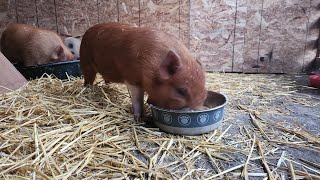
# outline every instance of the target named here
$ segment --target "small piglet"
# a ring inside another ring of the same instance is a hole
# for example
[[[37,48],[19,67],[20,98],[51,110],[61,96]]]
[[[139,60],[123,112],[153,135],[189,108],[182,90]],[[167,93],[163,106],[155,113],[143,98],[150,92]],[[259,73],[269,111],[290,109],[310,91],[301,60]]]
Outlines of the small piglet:
[[[64,43],[65,45],[70,51],[73,55],[75,59],[79,59],[80,57],[80,53],[79,55],[81,41],[80,37],[67,37],[66,39],[65,37]]]
[[[136,120],[143,116],[143,108],[144,90],[148,95],[148,102],[162,108],[173,109],[194,108],[202,105],[206,97],[207,93],[205,86],[205,76],[200,62],[194,59],[184,44],[175,37],[159,30],[147,28],[141,28],[119,23],[103,23],[94,26],[87,30],[82,39],[80,50],[80,65],[84,78],[84,85],[92,85],[95,79],[97,72],[101,74],[106,83],[110,82],[125,83],[131,95],[132,107],[133,114]]]
[[[67,60],[73,60],[74,58],[71,52],[64,45],[62,40],[55,32],[43,29],[38,28],[30,25],[22,24],[10,24],[5,30],[2,35],[1,40],[1,50],[4,55],[13,63],[17,63],[25,66],[29,66],[49,63]]]

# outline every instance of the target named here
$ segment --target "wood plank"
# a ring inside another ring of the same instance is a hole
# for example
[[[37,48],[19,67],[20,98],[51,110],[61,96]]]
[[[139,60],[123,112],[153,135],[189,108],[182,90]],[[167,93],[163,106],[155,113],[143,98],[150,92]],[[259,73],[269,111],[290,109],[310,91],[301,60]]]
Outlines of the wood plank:
[[[285,44],[286,38],[287,33],[285,29],[286,27],[284,23],[284,15],[286,7],[284,3],[281,2],[281,0],[275,0],[268,2],[264,1],[263,4],[261,27],[261,30],[259,46],[258,65],[260,67],[257,72],[271,73],[271,66],[275,72],[282,73],[284,72],[284,65],[285,55],[281,52],[285,51],[288,46]]]
[[[58,29],[59,33],[68,34],[74,36],[83,35],[86,30],[90,27],[98,23],[98,9],[97,0],[56,0],[57,15],[58,21]]]
[[[285,46],[287,46],[286,50],[282,51],[284,58],[284,73],[299,73],[303,71],[304,65],[305,52],[306,44],[307,30],[308,18],[309,0],[292,0],[287,2],[286,7],[283,16],[288,18],[284,18],[285,22],[284,23],[286,31],[286,37]],[[276,73],[275,66],[271,66],[271,73]]]
[[[180,15],[179,22],[179,37],[189,49],[190,45],[190,7],[190,1],[188,0],[179,0],[180,8],[180,12],[179,17]]]
[[[258,64],[257,59],[258,61],[259,40],[260,32],[261,16],[262,4],[263,0],[248,0],[244,3],[247,9],[245,14],[247,15],[243,16],[239,16],[239,20],[245,21],[246,26],[245,27],[245,42],[243,56],[243,62],[242,71],[245,72],[250,73],[254,73],[258,72],[257,66]]]
[[[118,7],[117,0],[98,0],[98,19],[99,23],[106,22],[117,22],[119,17],[118,12]]]
[[[310,0],[310,6],[308,10],[308,16],[307,37],[307,45],[305,50],[304,65],[304,71],[308,71],[307,72],[315,70],[316,60],[315,60],[318,55],[317,50],[319,54],[320,49],[320,12],[319,8],[320,6],[320,2],[317,0]]]
[[[233,54],[232,71],[235,72],[242,72],[243,70],[244,56],[245,50],[245,43],[246,23],[246,18],[248,11],[246,0],[237,0],[235,23],[235,36],[233,47]]]
[[[233,48],[234,32],[236,5],[236,0],[231,1],[225,0],[214,1],[202,0],[195,0],[191,1],[190,20],[191,23],[190,28],[191,39],[190,40],[190,48],[194,54],[199,60],[203,62],[204,66],[207,71],[232,71]]]
[[[179,12],[180,8],[179,4],[179,0],[162,0],[158,1],[146,0],[141,0],[140,3],[140,19],[141,27],[152,27],[169,33],[177,37],[179,37]]]
[[[38,20],[38,26],[41,28],[43,28],[51,30],[55,32],[58,32],[58,28],[56,20],[57,16],[55,7],[55,3],[54,0],[47,0],[45,1],[39,0],[36,1]]]
[[[17,22],[16,15],[16,10],[15,1],[13,0],[6,0],[4,1],[0,1],[0,38],[2,34],[2,33],[5,29],[9,23],[15,23]]]
[[[292,0],[290,1],[274,0],[272,1],[264,2],[262,16],[262,25],[259,50],[259,72],[268,73],[292,73],[301,72],[303,67],[305,45],[306,39],[306,26],[308,21],[306,12],[308,4],[303,0]]]
[[[15,90],[27,83],[27,81],[20,73],[11,63],[0,51],[0,66],[2,70],[0,72],[0,93],[10,92],[10,90]]]
[[[16,0],[17,14],[17,22],[19,23],[28,24],[36,26],[38,26],[37,13],[36,2],[33,0]]]
[[[140,25],[139,18],[139,1],[143,1],[141,0],[118,0],[118,6],[119,18],[119,22],[126,23],[127,23],[138,26]]]

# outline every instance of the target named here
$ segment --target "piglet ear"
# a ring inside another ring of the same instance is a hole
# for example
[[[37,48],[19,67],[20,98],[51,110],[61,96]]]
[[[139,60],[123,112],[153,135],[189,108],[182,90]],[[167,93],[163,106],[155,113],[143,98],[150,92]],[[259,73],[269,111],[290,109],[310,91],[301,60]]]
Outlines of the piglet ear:
[[[64,58],[64,50],[62,46],[60,45],[58,45],[54,50],[52,54],[51,53],[51,58],[55,60],[63,60]]]
[[[168,79],[178,71],[181,65],[181,60],[179,56],[173,51],[170,50],[164,60],[161,62],[159,72],[160,78],[164,80]]]

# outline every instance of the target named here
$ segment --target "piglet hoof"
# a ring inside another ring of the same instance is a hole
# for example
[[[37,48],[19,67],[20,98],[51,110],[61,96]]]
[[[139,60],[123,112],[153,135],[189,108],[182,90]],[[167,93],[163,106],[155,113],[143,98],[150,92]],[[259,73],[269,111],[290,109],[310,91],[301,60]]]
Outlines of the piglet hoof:
[[[92,89],[93,87],[94,86],[90,84],[88,85],[83,86],[87,89]]]
[[[89,88],[93,87],[93,84],[92,83],[84,82],[84,87]]]
[[[137,122],[139,122],[141,118],[141,115],[139,114],[134,114],[133,117],[134,115],[134,120]]]
[[[131,111],[133,115],[135,121],[138,122],[144,117],[144,113],[142,112],[136,112],[132,109],[134,108],[131,108]]]
[[[86,90],[87,91],[91,92],[95,91],[95,86],[91,85],[93,84],[89,84],[84,86]]]

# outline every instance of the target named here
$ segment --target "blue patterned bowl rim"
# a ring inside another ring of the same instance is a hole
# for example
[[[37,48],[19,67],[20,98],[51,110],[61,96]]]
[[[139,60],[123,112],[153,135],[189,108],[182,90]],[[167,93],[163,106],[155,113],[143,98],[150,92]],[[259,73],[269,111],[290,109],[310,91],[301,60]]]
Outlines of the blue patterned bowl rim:
[[[149,104],[150,107],[161,111],[176,113],[187,113],[191,114],[192,113],[196,113],[207,112],[219,109],[225,106],[228,102],[228,98],[222,93],[214,92],[216,93],[223,96],[225,100],[224,103],[218,106],[215,106],[215,107],[203,110],[178,110],[166,109],[155,106],[151,104]]]

